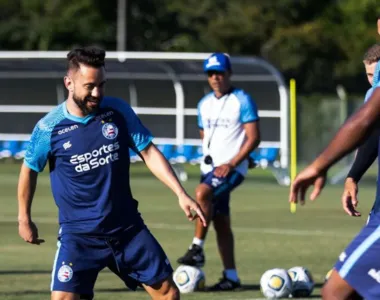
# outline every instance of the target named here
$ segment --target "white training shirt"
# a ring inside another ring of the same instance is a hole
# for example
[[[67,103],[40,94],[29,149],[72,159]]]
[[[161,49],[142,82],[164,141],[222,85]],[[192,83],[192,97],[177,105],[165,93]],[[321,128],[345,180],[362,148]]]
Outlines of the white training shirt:
[[[218,99],[212,91],[201,99],[198,105],[198,127],[204,131],[203,148],[203,156],[211,155],[214,163],[211,165],[204,164],[204,158],[201,163],[201,172],[205,174],[212,171],[216,167],[229,162],[236,156],[245,140],[244,123],[259,121],[259,119],[256,105],[249,95],[242,90],[234,88],[231,92]],[[244,160],[236,169],[241,174],[245,176],[248,170],[248,160]],[[207,147],[210,140],[210,148]]]

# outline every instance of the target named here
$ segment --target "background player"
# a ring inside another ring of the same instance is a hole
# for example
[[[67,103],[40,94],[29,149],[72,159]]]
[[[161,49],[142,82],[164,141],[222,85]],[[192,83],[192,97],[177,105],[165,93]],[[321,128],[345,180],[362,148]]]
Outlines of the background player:
[[[231,191],[243,182],[248,169],[248,155],[260,144],[259,119],[256,105],[252,100],[250,96],[242,90],[231,86],[230,77],[232,73],[229,56],[222,53],[214,53],[204,61],[204,71],[207,75],[212,92],[201,99],[198,105],[198,124],[203,145],[204,161],[201,162],[201,182],[196,189],[196,198],[206,216],[207,222],[213,221],[216,232],[218,247],[224,268],[223,277],[219,282],[210,288],[210,290],[231,290],[240,287],[240,282],[236,269],[234,255],[234,240],[231,225],[229,202]],[[196,222],[195,235],[188,251],[177,261],[182,264],[197,266],[203,266],[205,262],[203,247],[208,228],[203,226],[201,222]]]
[[[369,137],[363,145],[359,147],[357,154],[356,154],[354,162],[346,178],[344,190],[342,197],[342,204],[353,201],[355,203],[357,202],[358,182],[375,160],[377,157],[380,132],[380,128],[375,128]],[[380,59],[380,44],[375,44],[369,48],[364,57],[363,61],[365,66],[367,78],[371,86],[371,88],[367,91],[364,103],[368,100],[373,90],[373,77],[377,63]],[[347,210],[346,211],[349,215],[360,216],[359,211]]]
[[[152,142],[152,135],[142,124],[129,105],[123,100],[107,97],[103,98],[106,79],[104,63],[105,51],[94,47],[73,49],[68,55],[68,68],[64,83],[69,93],[67,100],[45,116],[35,126],[20,173],[18,189],[19,212],[18,216],[20,236],[26,241],[33,244],[39,244],[44,241],[39,238],[37,228],[32,219],[31,210],[32,201],[37,182],[37,176],[49,161],[51,185],[54,198],[59,210],[59,243],[53,267],[51,288],[53,300],[65,300],[92,299],[94,285],[98,274],[101,269],[108,267],[115,273],[133,290],[141,283],[153,299],[179,299],[179,293],[172,279],[172,269],[164,251],[146,227],[137,209],[138,205],[131,192],[129,182],[129,147],[139,153],[150,170],[177,195],[180,205],[190,220],[194,219],[192,210],[204,221],[202,213],[197,203],[189,197],[179,182],[168,162]]]
[[[322,290],[323,299],[353,299],[357,294],[366,299],[380,299],[380,293],[379,277],[380,263],[379,255],[380,245],[380,200],[379,196],[380,182],[378,179],[377,184],[377,194],[373,209],[368,223],[345,250],[340,257],[329,279]],[[360,144],[372,131],[379,121],[380,117],[380,85],[379,80],[380,64],[377,64],[374,77],[374,89],[372,94],[368,100],[340,129],[328,146],[317,159],[299,174],[294,181],[291,187],[289,198],[289,202],[297,202],[299,199],[304,205],[306,192],[309,185],[314,185],[313,191],[310,197],[312,201],[318,196],[323,188],[327,171],[333,164]],[[357,203],[353,202],[344,203],[344,209],[355,212]]]

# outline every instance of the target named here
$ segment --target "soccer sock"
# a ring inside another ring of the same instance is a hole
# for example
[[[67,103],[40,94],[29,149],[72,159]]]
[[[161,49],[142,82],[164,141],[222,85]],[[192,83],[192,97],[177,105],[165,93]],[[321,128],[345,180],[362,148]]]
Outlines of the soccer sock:
[[[194,237],[192,243],[193,244],[194,244],[202,248],[203,248],[204,242],[205,241],[196,237]]]
[[[238,282],[239,280],[236,269],[226,269],[224,272],[225,275],[227,279],[232,280],[230,281]]]

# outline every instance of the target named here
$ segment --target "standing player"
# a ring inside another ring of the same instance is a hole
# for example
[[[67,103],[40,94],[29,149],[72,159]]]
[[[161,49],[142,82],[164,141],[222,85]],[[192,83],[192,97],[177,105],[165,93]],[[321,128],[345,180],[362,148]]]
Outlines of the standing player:
[[[59,211],[59,221],[60,225],[58,249],[54,261],[51,286],[53,300],[93,299],[93,288],[99,271],[107,266],[115,273],[133,290],[141,283],[153,299],[179,299],[178,290],[172,280],[172,268],[163,250],[145,225],[137,209],[138,205],[131,192],[129,182],[129,148],[139,153],[152,173],[169,187],[178,197],[180,205],[190,220],[195,218],[190,211],[194,211],[204,221],[202,213],[196,202],[189,197],[177,179],[169,164],[152,142],[152,137],[126,102],[117,98],[103,97],[106,80],[104,63],[105,51],[94,47],[73,49],[68,55],[68,67],[64,82],[69,94],[68,99],[39,121],[34,129],[20,174],[18,189],[19,212],[18,216],[20,236],[27,242],[37,245],[44,241],[39,238],[37,228],[32,220],[31,207],[38,175],[49,162],[52,192]]]
[[[355,203],[357,200],[358,182],[375,160],[377,158],[379,138],[380,136],[380,128],[376,127],[373,131],[364,144],[359,148],[355,158],[355,160],[349,172],[345,181],[345,185],[342,200],[344,202],[348,202],[347,198],[352,197]],[[368,100],[373,90],[373,77],[377,63],[380,59],[380,44],[376,44],[369,48],[365,55],[363,61],[365,66],[367,78],[371,86],[371,88],[367,91],[364,103]],[[360,212],[355,212],[354,215],[359,216]],[[346,211],[350,214],[352,211]]]
[[[377,194],[370,218],[367,224],[346,249],[334,269],[329,279],[322,290],[323,299],[354,299],[358,298],[357,294],[366,299],[380,299],[380,278],[379,274],[380,264],[380,181],[378,177],[377,186]],[[304,205],[306,191],[311,184],[315,186],[309,199],[314,200],[320,193],[323,188],[327,171],[333,164],[360,144],[379,122],[380,116],[380,85],[379,81],[380,65],[379,62],[376,67],[374,78],[374,91],[368,100],[340,129],[328,146],[317,159],[298,175],[291,186],[289,201],[296,203],[299,199]],[[352,215],[356,215],[356,207],[358,203],[348,196],[347,201],[343,203],[344,209]]]
[[[196,198],[206,217],[207,222],[213,221],[217,237],[217,243],[224,268],[223,277],[219,282],[210,288],[210,290],[232,290],[241,286],[236,269],[234,255],[234,241],[231,226],[229,202],[231,191],[242,183],[247,172],[249,154],[260,144],[259,121],[256,105],[248,94],[241,90],[231,86],[230,77],[232,73],[230,61],[228,55],[221,53],[214,53],[204,61],[204,71],[208,76],[208,83],[213,91],[202,98],[198,105],[198,124],[203,145],[204,159],[201,164],[201,182],[196,189]],[[201,222],[197,222],[195,228],[195,235],[188,251],[179,259],[177,263],[201,267],[205,262],[203,247],[208,228],[203,226]]]

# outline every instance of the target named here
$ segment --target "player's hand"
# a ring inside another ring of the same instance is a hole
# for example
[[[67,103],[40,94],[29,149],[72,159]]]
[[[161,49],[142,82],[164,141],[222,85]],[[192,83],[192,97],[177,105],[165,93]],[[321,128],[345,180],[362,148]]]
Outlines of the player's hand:
[[[307,189],[312,185],[314,185],[314,188],[310,196],[310,200],[315,200],[320,194],[325,184],[326,178],[326,173],[319,171],[311,165],[303,170],[295,179],[292,184],[290,189],[289,202],[297,203],[299,199],[302,206],[305,202],[305,197]]]
[[[38,233],[38,229],[34,222],[30,221],[19,221],[19,234],[22,239],[28,243],[40,245],[41,243],[45,242],[44,240],[39,238]]]
[[[229,164],[224,164],[215,168],[214,172],[214,176],[223,178],[228,176],[228,174],[232,171],[233,167]]]
[[[206,227],[207,223],[203,213],[200,207],[197,202],[188,195],[184,193],[179,196],[179,204],[182,209],[185,213],[187,217],[190,221],[192,221],[198,218],[200,219],[204,227]]]
[[[345,182],[344,191],[342,197],[342,204],[343,208],[348,215],[352,216],[357,217],[361,216],[361,213],[356,210],[358,203],[357,195],[358,191],[358,186],[356,182],[351,178],[347,178]]]

